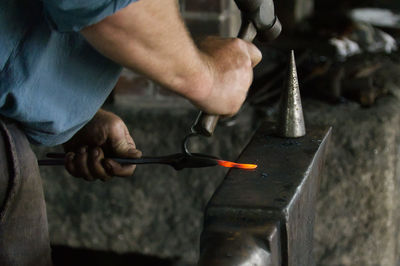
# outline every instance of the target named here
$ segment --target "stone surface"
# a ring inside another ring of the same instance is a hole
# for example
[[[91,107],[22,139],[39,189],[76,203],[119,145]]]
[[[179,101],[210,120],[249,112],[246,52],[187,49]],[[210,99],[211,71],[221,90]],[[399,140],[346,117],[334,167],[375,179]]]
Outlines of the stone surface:
[[[93,183],[70,177],[62,167],[41,167],[46,198],[51,240],[53,244],[121,252],[137,252],[161,257],[176,258],[192,262],[196,261],[205,205],[226,173],[226,168],[219,167],[176,171],[167,165],[138,166],[133,177],[125,179],[114,179],[106,183],[99,181]],[[117,107],[112,109],[127,122],[137,144],[145,155],[162,155],[180,152],[181,141],[197,114],[196,110],[182,107],[154,108],[150,105],[136,102],[134,108],[130,108],[129,97],[121,100],[116,99]],[[252,133],[252,121],[244,118],[244,123],[228,128],[221,126],[217,128],[215,137],[207,139],[193,139],[192,146],[193,151],[198,151],[220,156],[227,159],[235,159],[246,144]],[[39,158],[43,158],[49,148],[35,148]]]
[[[318,198],[315,229],[315,253],[319,265],[396,265],[398,253],[397,247],[399,223],[398,210],[400,198],[399,191],[399,144],[400,106],[398,100],[388,97],[378,101],[377,105],[369,109],[361,109],[357,104],[347,104],[340,106],[331,106],[317,102],[304,102],[307,123],[333,125],[332,139],[329,149]]]
[[[322,266],[351,265],[396,265],[399,260],[399,226],[400,188],[399,184],[400,172],[400,145],[400,98],[392,95],[399,95],[400,89],[399,66],[394,64],[382,70],[381,75],[385,77],[387,89],[393,94],[378,99],[377,103],[371,108],[362,108],[357,104],[349,102],[341,105],[330,105],[316,101],[308,100],[304,101],[306,124],[320,124],[333,126],[332,139],[329,149],[318,199],[315,230],[315,252],[318,264]]]

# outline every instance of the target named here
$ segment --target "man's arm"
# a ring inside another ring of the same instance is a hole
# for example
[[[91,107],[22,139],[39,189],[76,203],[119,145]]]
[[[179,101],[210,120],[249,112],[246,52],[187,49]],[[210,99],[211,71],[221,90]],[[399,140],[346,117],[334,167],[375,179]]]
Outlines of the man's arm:
[[[199,50],[191,39],[182,21],[176,0],[142,0],[128,6],[94,25],[84,28],[81,32],[92,45],[105,56],[126,67],[141,73],[190,100],[201,109],[209,113],[228,115],[236,113],[243,102],[252,80],[252,69],[261,59],[261,54],[254,45],[237,39],[210,38],[205,40]]]
[[[89,42],[101,53],[112,60],[126,67],[139,72],[187,98],[202,110],[212,114],[231,115],[237,112],[244,100],[252,80],[252,69],[261,59],[261,54],[253,44],[237,39],[207,38],[197,48],[190,37],[181,19],[176,0],[142,0],[128,6],[94,25],[84,28],[81,32]],[[141,153],[135,147],[133,140],[122,121],[118,117],[103,111],[99,111],[91,122],[87,125],[64,146],[68,154],[66,161],[66,167],[72,175],[91,180],[97,179],[108,180],[112,175],[123,176],[130,176],[134,170],[134,166],[122,166],[107,158],[111,155],[116,155],[122,157],[140,157]]]

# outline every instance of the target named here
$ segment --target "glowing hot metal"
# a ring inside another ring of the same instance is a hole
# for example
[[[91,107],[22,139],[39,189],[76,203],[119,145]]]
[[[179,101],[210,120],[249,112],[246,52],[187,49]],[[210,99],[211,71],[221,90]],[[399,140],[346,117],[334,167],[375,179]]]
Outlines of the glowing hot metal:
[[[257,165],[253,164],[248,164],[236,163],[228,161],[221,160],[217,160],[218,164],[218,165],[230,168],[236,168],[249,170],[256,169],[257,167]]]

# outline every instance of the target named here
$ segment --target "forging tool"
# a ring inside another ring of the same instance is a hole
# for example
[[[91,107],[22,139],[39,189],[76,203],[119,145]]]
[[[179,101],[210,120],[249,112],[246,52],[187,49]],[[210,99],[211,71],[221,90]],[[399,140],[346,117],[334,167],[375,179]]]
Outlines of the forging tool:
[[[144,157],[132,159],[122,158],[109,158],[121,164],[163,164],[168,165],[172,167],[176,170],[181,170],[185,168],[198,168],[216,166],[218,165],[226,167],[235,168],[245,169],[249,170],[254,169],[258,166],[257,165],[249,164],[241,164],[223,160],[219,159],[219,158],[207,155],[195,153],[188,155],[184,153],[171,154],[173,155],[150,157]],[[48,153],[46,156],[50,159],[38,160],[39,165],[55,166],[64,165],[65,163],[65,153]]]
[[[251,42],[257,37],[258,40],[262,42],[270,41],[276,39],[280,34],[282,27],[280,22],[275,14],[275,10],[273,0],[234,0],[241,12],[242,20],[241,27],[238,34],[238,38]],[[191,132],[183,139],[183,152],[190,155],[187,145],[190,138],[198,135],[208,137],[212,136],[219,119],[218,115],[207,114],[200,111],[194,123],[191,127]]]

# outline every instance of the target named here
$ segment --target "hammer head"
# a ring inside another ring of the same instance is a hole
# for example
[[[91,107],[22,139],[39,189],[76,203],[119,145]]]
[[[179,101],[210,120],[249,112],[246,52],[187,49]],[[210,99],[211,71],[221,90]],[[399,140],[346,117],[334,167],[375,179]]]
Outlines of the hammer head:
[[[235,0],[238,7],[241,11],[243,21],[251,21],[255,27],[257,31],[257,39],[262,42],[269,41],[276,39],[279,35],[282,29],[281,23],[279,21],[275,13],[274,3],[273,0]]]

